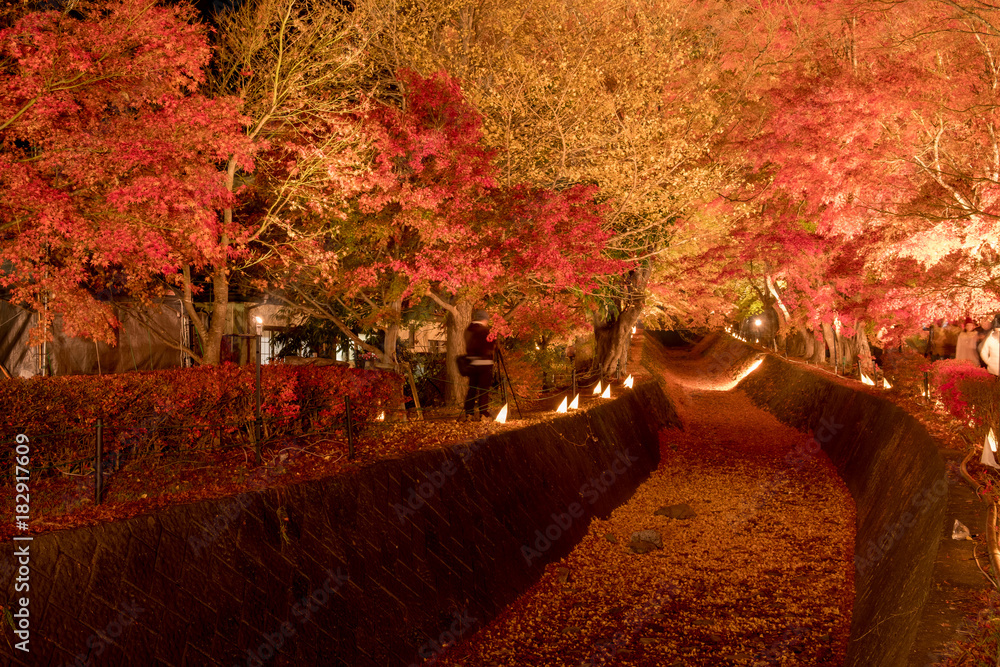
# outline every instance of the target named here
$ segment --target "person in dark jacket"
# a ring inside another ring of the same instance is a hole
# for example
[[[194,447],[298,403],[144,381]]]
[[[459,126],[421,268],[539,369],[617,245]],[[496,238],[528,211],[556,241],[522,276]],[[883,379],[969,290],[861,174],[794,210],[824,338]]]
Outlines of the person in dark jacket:
[[[473,314],[473,320],[464,332],[464,341],[470,365],[469,385],[464,404],[465,418],[475,419],[475,411],[477,403],[481,417],[488,419],[492,417],[488,409],[490,388],[492,383],[494,367],[493,363],[495,342],[489,339],[490,328],[488,324],[489,314],[484,310],[476,310]]]

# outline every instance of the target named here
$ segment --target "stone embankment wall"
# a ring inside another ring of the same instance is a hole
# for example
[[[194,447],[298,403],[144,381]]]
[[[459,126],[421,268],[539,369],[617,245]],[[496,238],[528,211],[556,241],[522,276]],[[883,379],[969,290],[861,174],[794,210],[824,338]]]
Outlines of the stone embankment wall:
[[[815,449],[822,448],[836,466],[856,502],[857,515],[855,551],[855,603],[846,666],[851,667],[906,666],[932,582],[935,560],[946,521],[950,482],[936,444],[920,423],[894,404],[859,385],[825,376],[819,371],[763,353],[727,336],[706,340],[699,350],[709,364],[713,360],[721,367],[746,369],[751,358],[763,356],[762,364],[738,384],[753,401],[789,425],[812,434]]]
[[[9,607],[22,595],[30,599],[30,654],[13,651],[12,664],[31,665],[410,665],[434,656],[441,646],[476,630],[536,581],[545,564],[565,555],[585,533],[590,517],[606,515],[623,502],[659,463],[658,430],[676,422],[675,412],[659,386],[651,383],[586,411],[459,446],[383,461],[349,475],[171,508],[156,514],[99,526],[44,534],[30,542],[29,591],[15,592],[18,573],[13,544],[0,544],[0,588]],[[0,663],[11,648],[0,641]],[[6,627],[5,638],[19,641]]]

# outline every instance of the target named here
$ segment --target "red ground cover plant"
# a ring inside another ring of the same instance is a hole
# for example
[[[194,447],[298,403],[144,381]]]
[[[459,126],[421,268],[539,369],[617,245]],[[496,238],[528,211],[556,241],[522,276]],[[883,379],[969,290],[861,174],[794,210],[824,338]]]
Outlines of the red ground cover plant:
[[[126,519],[172,506],[355,472],[377,461],[469,441],[558,416],[549,409],[512,417],[505,425],[489,421],[458,423],[454,409],[423,410],[422,420],[414,409],[405,417],[394,409],[401,400],[399,376],[387,372],[332,368],[263,367],[265,424],[261,464],[255,463],[251,422],[224,427],[222,443],[207,425],[182,429],[167,421],[167,415],[211,418],[210,400],[224,399],[233,408],[229,423],[238,415],[253,417],[253,369],[225,365],[216,369],[193,369],[97,377],[51,378],[46,381],[0,383],[0,405],[17,393],[25,420],[9,418],[19,407],[0,416],[0,427],[8,434],[13,423],[27,424],[31,447],[31,507],[28,533],[35,534]],[[102,503],[95,503],[94,453],[94,402],[104,396],[106,409],[117,408],[130,418],[128,429],[107,428]],[[77,429],[61,436],[65,454],[79,456],[75,461],[61,457],[48,466],[41,457],[52,450],[53,437],[46,443],[42,428],[59,427]],[[344,422],[345,397],[351,397],[355,456],[351,456]],[[12,517],[15,494],[0,487],[0,513]],[[0,524],[0,542],[14,535],[14,522]],[[187,383],[173,395],[169,393],[164,376]],[[281,422],[268,416],[285,410],[298,416]],[[159,406],[159,412],[143,413],[143,406]],[[600,400],[582,396],[582,407]],[[206,388],[203,402],[197,402],[198,388]],[[81,407],[79,414],[67,414],[76,404]],[[520,406],[527,413],[536,404]]]
[[[965,361],[951,360],[939,360],[930,366],[931,387],[933,394],[940,398],[948,413],[972,429],[974,439],[981,440],[987,428],[997,422],[997,402],[1000,397],[997,384],[997,378],[984,369]]]
[[[96,422],[102,417],[106,429],[105,452],[122,452],[131,447],[191,449],[227,441],[244,444],[250,436],[255,415],[255,368],[224,364],[220,366],[130,373],[120,375],[17,379],[0,384],[0,403],[7,407],[0,419],[0,427],[6,433],[25,432],[32,440],[32,466],[46,468],[92,457]],[[265,439],[299,434],[311,430],[332,428],[342,421],[346,398],[350,398],[356,421],[371,421],[381,411],[395,407],[403,379],[385,371],[359,371],[342,367],[306,368],[266,366],[261,369],[262,410]]]

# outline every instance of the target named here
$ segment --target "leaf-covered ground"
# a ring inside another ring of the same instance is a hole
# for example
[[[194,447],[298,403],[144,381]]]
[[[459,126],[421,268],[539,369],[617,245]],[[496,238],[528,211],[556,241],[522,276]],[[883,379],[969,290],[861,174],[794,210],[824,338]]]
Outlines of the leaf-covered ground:
[[[849,633],[853,596],[854,503],[825,454],[789,455],[810,439],[754,407],[744,393],[712,391],[732,378],[712,376],[677,353],[664,374],[685,426],[661,432],[661,465],[627,502],[604,520],[593,520],[586,537],[569,556],[548,566],[540,582],[489,624],[434,663],[448,666],[727,665],[841,665]],[[629,548],[630,535],[639,530],[658,530],[664,548],[638,555]],[[682,520],[653,514],[659,507],[687,503],[698,516]]]

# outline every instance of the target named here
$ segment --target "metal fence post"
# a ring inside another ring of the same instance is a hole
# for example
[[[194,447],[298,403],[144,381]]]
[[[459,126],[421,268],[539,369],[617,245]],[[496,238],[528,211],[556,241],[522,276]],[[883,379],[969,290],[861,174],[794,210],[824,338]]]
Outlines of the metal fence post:
[[[923,375],[924,377],[924,396],[927,401],[930,401],[929,386],[929,375],[928,371],[924,371]]]
[[[96,430],[95,463],[95,504],[100,505],[103,488],[103,471],[102,467],[103,449],[103,421],[100,417],[97,419]]]
[[[353,459],[355,455],[354,439],[352,417],[351,402],[350,397],[345,397],[346,424],[349,450],[348,455],[349,460]]]
[[[256,403],[255,408],[255,452],[258,465],[262,463],[262,424],[261,407],[262,403],[261,390],[261,345],[262,323],[260,317],[257,318],[257,332],[255,337],[256,343],[256,376],[255,399]]]

